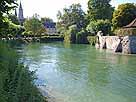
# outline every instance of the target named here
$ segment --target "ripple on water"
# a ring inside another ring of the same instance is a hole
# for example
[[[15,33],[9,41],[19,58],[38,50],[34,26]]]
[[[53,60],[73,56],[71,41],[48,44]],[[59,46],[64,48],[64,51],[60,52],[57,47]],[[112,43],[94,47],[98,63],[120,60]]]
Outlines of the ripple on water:
[[[48,44],[34,44],[26,46],[24,46],[23,53],[24,62],[28,65],[31,70],[37,70],[36,75],[37,73],[38,79],[37,83],[46,85],[46,87],[40,87],[40,88],[44,94],[45,91],[47,95],[47,92],[49,97],[50,102],[136,102],[136,56],[129,56],[117,54],[113,54],[104,50],[97,50],[94,48],[88,45],[72,45],[68,46],[68,47],[60,43],[53,43]]]

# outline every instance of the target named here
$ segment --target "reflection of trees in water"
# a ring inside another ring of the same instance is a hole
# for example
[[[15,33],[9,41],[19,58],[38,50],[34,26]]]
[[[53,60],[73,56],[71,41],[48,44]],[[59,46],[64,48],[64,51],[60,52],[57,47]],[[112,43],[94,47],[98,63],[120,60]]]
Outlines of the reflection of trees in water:
[[[67,73],[67,72],[79,74],[81,78],[82,77],[83,77],[90,82],[91,81],[93,81],[94,84],[101,86],[101,87],[106,85],[109,81],[108,77],[109,77],[108,65],[106,63],[104,59],[103,61],[101,54],[97,53],[96,50],[89,46],[83,45],[71,45],[70,48],[67,49],[67,52],[65,49],[61,51],[60,52],[58,58],[58,64],[59,70]],[[83,74],[85,75],[82,75]]]
[[[30,44],[25,47],[25,53],[28,55],[26,56],[34,57],[36,59],[40,54],[41,56],[41,45],[38,43],[33,43],[35,44]]]
[[[135,56],[131,55],[126,55],[118,54],[106,53],[105,56],[107,61],[111,67],[113,69],[110,71],[114,70],[112,71],[116,70],[116,72],[124,73],[124,76],[126,72],[126,74],[130,73],[132,74],[133,72],[133,75],[136,71],[136,64],[135,59],[136,61],[136,56],[134,55]]]
[[[78,45],[72,44],[70,45],[65,45],[66,48],[64,48],[60,51],[59,52],[57,58],[58,56],[57,62],[59,63],[57,63],[60,70],[65,72],[76,73],[80,73],[84,65],[84,60],[82,60],[86,57],[84,52],[87,48],[88,50],[88,46],[82,45]]]
[[[88,73],[89,83],[90,81],[92,85],[97,88],[102,87],[106,87],[107,83],[108,85],[110,81],[109,69],[109,65],[106,63],[105,58],[102,57],[104,56],[98,53],[97,52],[94,56],[96,57],[92,60],[91,58],[90,63],[88,69]]]
[[[135,81],[136,79],[136,66],[135,59],[136,61],[136,56],[125,55],[117,54],[109,53],[105,53],[105,60],[106,58],[108,65],[109,63],[110,70],[109,68],[110,72],[111,82],[112,91],[115,93],[121,93],[121,95],[123,95],[127,97],[131,97],[130,99],[135,95],[136,91],[135,87],[136,85]]]
[[[100,51],[93,48],[88,45],[77,45],[73,44],[69,45],[57,44],[31,44],[33,45],[28,45],[25,50],[26,56],[27,57],[32,59],[32,62],[42,63],[43,62],[45,64],[50,65],[54,64],[52,69],[56,71],[55,74],[58,75],[58,79],[55,78],[55,80],[58,80],[58,87],[60,87],[60,89],[65,89],[62,91],[68,91],[70,95],[77,94],[78,94],[78,91],[84,93],[79,93],[79,95],[81,95],[85,96],[86,94],[90,96],[87,96],[92,98],[93,102],[100,102],[99,98],[104,97],[108,97],[113,98],[112,94],[115,94],[119,92],[122,93],[117,97],[123,97],[123,95],[127,97],[131,96],[130,97],[135,95],[136,91],[135,87],[136,85],[135,81],[136,79],[136,65],[135,60],[136,62],[136,57],[134,56],[127,56],[115,54],[107,52],[103,51],[105,50]],[[59,81],[59,78],[60,78],[61,81]],[[64,85],[60,85],[60,83],[62,84]],[[54,61],[56,62],[51,62]],[[86,98],[89,99],[91,98]]]
[[[61,53],[58,57],[58,64],[57,62],[60,71],[74,73],[80,73],[81,65],[82,62],[81,61],[80,55],[77,54],[77,53],[70,49],[67,50],[70,52],[62,51],[61,52]]]
[[[39,43],[34,43],[24,46],[24,48],[23,52],[24,56],[22,56],[23,62],[27,64],[29,67],[30,64],[37,65],[38,65],[39,62],[41,58],[40,59],[41,51],[41,44]]]

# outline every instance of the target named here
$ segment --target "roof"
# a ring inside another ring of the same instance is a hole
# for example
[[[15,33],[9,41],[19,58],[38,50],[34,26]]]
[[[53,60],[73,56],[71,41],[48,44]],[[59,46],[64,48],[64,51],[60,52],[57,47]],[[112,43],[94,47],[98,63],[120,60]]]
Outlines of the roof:
[[[45,22],[43,25],[47,28],[56,28],[56,23],[52,22]]]
[[[136,28],[136,17],[131,23],[123,27],[124,28]]]

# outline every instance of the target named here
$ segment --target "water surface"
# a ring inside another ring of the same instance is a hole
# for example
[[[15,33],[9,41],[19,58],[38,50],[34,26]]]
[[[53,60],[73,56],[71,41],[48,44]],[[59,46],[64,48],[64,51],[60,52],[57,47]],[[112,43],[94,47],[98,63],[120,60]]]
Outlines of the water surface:
[[[62,43],[58,43],[42,44],[34,43],[36,44],[30,44],[21,48],[23,48],[23,54],[22,59],[24,60],[24,64],[29,66],[30,70],[37,70],[36,74],[38,78],[37,82],[36,83],[40,85],[42,85],[46,84],[46,86],[45,90],[49,90],[50,94],[56,98],[56,102],[136,102],[136,56],[134,55],[128,55],[114,54],[110,52],[103,50],[99,50],[94,48],[89,45],[79,45],[75,44],[71,45],[67,45]]]

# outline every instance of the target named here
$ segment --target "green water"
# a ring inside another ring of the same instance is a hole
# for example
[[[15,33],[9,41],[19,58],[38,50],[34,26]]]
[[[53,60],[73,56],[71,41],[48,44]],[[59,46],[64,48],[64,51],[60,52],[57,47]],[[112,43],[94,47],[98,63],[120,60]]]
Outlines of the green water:
[[[110,52],[103,50],[99,50],[94,48],[89,45],[66,45],[62,43],[52,43],[48,44],[32,44],[22,47],[23,49],[23,54],[22,59],[26,65],[30,66],[30,70],[37,70],[36,74],[37,74],[38,79],[36,83],[40,85],[46,84],[46,86],[45,90],[48,89],[51,94],[56,98],[56,102],[136,102],[136,56],[134,55],[128,55],[114,54]]]

